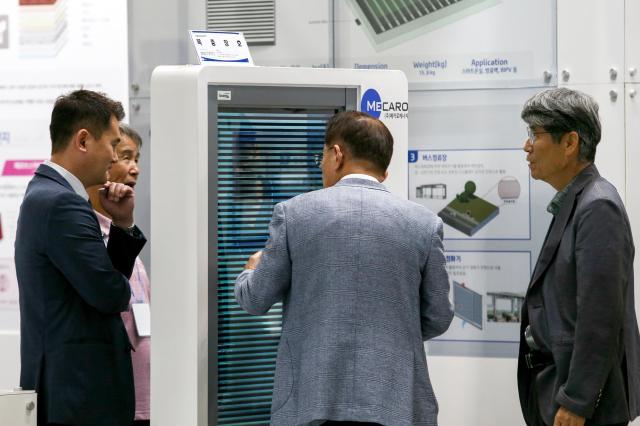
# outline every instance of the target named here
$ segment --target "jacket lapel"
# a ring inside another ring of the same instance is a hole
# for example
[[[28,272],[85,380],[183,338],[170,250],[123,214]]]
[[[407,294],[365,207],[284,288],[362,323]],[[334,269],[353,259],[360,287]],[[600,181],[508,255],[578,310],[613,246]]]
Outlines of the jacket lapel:
[[[567,224],[573,213],[577,196],[591,180],[597,178],[599,174],[595,165],[591,164],[580,173],[567,193],[562,203],[560,210],[554,219],[537,261],[529,287],[533,287],[539,280],[550,264],[554,257],[559,244],[563,236]]]

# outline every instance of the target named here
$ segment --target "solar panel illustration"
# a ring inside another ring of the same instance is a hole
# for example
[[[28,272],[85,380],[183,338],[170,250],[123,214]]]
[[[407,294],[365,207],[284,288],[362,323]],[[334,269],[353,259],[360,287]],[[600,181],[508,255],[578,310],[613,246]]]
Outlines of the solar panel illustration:
[[[240,273],[248,257],[265,246],[268,236],[268,228],[274,205],[298,194],[322,188],[321,172],[314,160],[314,155],[322,152],[326,121],[334,114],[334,110],[306,110],[302,111],[221,107],[218,111],[218,240],[217,244],[218,256],[218,425],[260,425],[269,423],[275,361],[282,323],[282,306],[278,302],[265,316],[252,316],[244,312],[236,303],[233,290],[235,277]]]
[[[482,319],[482,295],[466,287],[464,284],[453,281],[453,291],[454,313],[457,317],[479,329],[483,328]]]
[[[396,0],[392,1],[382,0],[350,0],[350,4],[357,18],[356,23],[364,27],[366,33],[379,50],[384,49],[411,38],[416,35],[442,26],[453,20],[475,13],[499,2],[499,0]]]

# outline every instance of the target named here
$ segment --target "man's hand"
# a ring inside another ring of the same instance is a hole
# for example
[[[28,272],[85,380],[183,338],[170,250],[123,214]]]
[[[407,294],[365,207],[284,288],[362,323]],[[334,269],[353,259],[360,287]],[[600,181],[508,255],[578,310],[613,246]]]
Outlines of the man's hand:
[[[585,422],[585,418],[579,416],[575,414],[563,407],[560,407],[556,414],[553,426],[584,426]]]
[[[134,200],[134,192],[132,188],[122,183],[106,182],[99,191],[100,197],[100,201],[104,209],[111,217],[114,225],[122,229],[126,229],[132,226],[134,222],[133,216]]]
[[[253,270],[257,267],[260,262],[261,257],[262,255],[262,251],[259,251],[250,256],[247,262],[244,267],[244,269],[249,269]]]

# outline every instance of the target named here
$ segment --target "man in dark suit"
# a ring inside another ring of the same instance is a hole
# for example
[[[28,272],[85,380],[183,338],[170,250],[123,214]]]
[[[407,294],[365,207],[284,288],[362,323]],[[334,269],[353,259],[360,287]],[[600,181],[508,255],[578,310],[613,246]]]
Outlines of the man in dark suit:
[[[125,116],[121,105],[96,92],[79,90],[57,99],[53,109],[50,127],[52,146],[51,160],[40,166],[29,184],[20,210],[15,247],[15,259],[20,295],[21,331],[21,386],[25,389],[35,389],[38,394],[38,424],[105,425],[130,425],[134,416],[134,393],[129,341],[119,312],[127,309],[130,297],[129,278],[137,255],[146,241],[133,222],[133,189],[123,184],[107,182],[107,171],[117,159],[114,148],[120,140],[119,121]],[[97,219],[89,202],[85,187],[102,184],[101,203],[113,219],[108,246],[104,244]]]
[[[587,95],[563,87],[539,93],[526,102],[521,116],[528,126],[528,138],[524,146],[532,177],[547,182],[558,192],[547,208],[553,218],[531,280],[522,309],[521,337],[518,367],[518,384],[522,410],[528,425],[569,426],[596,425],[625,425],[640,414],[640,341],[634,305],[633,259],[634,247],[628,218],[622,201],[613,185],[600,176],[593,162],[601,133],[597,103]]]

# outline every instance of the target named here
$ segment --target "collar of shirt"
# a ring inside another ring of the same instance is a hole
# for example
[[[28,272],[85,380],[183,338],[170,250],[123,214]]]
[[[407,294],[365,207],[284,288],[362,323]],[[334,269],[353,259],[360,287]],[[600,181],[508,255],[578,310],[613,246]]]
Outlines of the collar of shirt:
[[[363,174],[348,174],[340,179],[340,180],[349,179],[362,179],[376,182],[377,183],[381,183],[374,177],[369,175]]]
[[[569,190],[577,178],[578,174],[560,191],[556,193],[556,194],[548,205],[546,210],[554,216],[556,216],[560,210],[564,199]]]
[[[112,222],[111,219],[94,210],[94,214],[95,213],[99,223],[101,229],[103,240],[107,241],[108,240],[110,227]]]
[[[45,160],[43,164],[44,164],[52,168],[62,176],[69,184],[75,192],[88,202],[89,196],[81,181],[75,176],[70,172],[63,167],[49,160]]]

